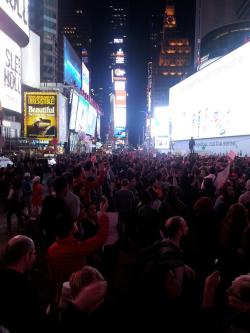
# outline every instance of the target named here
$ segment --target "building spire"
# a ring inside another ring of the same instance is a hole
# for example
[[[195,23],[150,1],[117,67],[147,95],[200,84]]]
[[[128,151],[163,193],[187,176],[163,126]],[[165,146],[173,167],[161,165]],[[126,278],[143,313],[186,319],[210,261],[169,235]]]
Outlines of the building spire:
[[[175,9],[175,5],[173,0],[167,0],[166,3],[165,11],[164,16],[164,30],[167,29],[171,29],[176,28],[176,24]]]

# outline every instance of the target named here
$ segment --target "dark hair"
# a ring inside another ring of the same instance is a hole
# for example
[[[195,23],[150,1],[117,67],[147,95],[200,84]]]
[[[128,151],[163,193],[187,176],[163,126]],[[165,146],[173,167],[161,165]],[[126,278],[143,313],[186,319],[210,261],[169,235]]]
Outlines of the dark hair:
[[[34,249],[34,245],[33,241],[29,237],[22,235],[17,235],[9,240],[6,245],[4,249],[2,260],[4,265],[8,265],[17,264],[21,259],[21,258]]]
[[[63,176],[67,181],[68,184],[71,185],[73,184],[73,177],[72,173],[68,172],[65,172],[64,171]]]
[[[121,184],[121,186],[128,186],[129,182],[128,179],[122,179]]]
[[[80,176],[82,172],[82,170],[81,166],[77,165],[79,166],[75,166],[73,170],[73,177],[75,178]]]
[[[167,235],[170,239],[175,238],[176,235],[182,225],[183,218],[179,216],[175,216],[170,218],[165,222],[164,229],[165,227],[166,237]]]
[[[88,162],[85,162],[83,167],[85,171],[90,171],[93,167],[93,163],[90,161],[86,161]]]
[[[63,239],[67,237],[72,229],[74,223],[73,219],[66,215],[62,213],[62,214],[57,215],[55,219],[53,221],[53,228],[56,236]]]
[[[56,193],[57,194],[58,194],[62,193],[65,189],[67,187],[68,183],[66,178],[62,176],[58,177],[57,177],[54,182],[53,186]]]

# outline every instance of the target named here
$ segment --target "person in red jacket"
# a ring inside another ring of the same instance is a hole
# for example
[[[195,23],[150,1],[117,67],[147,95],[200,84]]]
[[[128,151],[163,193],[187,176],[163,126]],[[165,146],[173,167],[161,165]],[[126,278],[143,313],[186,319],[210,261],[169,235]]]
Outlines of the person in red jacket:
[[[57,302],[59,298],[63,282],[68,280],[72,273],[82,268],[85,263],[86,257],[102,246],[106,241],[108,234],[108,226],[109,224],[108,217],[105,213],[109,204],[106,202],[100,204],[100,210],[101,212],[99,220],[100,226],[98,232],[95,236],[80,242],[72,236],[76,230],[75,224],[62,216],[56,221],[54,226],[57,232],[57,239],[48,249],[47,257],[49,274],[53,289],[55,293],[55,301]]]

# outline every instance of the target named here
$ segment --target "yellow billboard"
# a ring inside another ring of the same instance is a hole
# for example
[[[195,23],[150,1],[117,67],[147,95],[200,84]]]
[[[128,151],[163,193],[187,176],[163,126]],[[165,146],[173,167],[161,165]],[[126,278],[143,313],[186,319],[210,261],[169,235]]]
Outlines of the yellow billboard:
[[[36,138],[44,140],[57,139],[58,127],[58,94],[53,92],[24,92],[24,136],[30,138]]]

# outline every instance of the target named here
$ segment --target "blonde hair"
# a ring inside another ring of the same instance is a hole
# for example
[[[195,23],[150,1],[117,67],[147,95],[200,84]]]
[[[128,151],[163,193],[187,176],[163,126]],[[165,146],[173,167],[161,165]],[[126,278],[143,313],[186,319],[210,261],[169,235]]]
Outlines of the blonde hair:
[[[72,274],[69,279],[69,283],[71,288],[71,293],[73,298],[77,297],[81,290],[92,283],[98,281],[105,281],[104,277],[102,275],[96,268],[89,266],[86,265],[80,270],[73,273]]]

